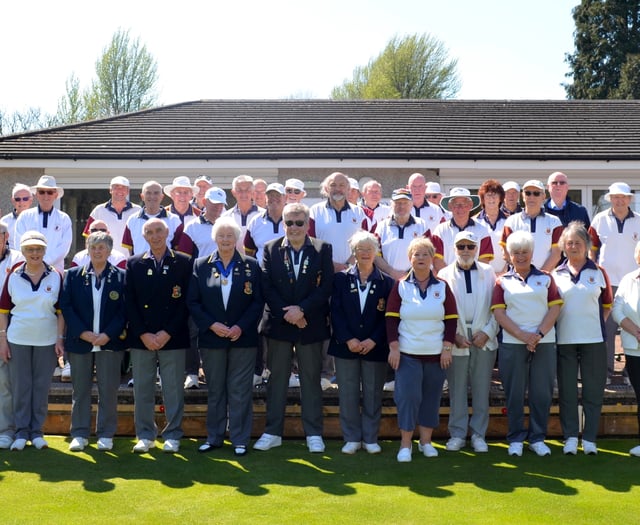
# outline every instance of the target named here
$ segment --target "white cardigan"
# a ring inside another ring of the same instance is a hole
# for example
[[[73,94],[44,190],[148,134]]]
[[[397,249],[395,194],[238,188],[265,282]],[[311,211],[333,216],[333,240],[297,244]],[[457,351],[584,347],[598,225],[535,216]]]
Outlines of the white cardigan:
[[[640,326],[640,273],[637,269],[623,276],[621,280],[614,299],[614,303],[611,315],[616,323],[620,324],[624,318],[628,318],[638,326]],[[626,354],[634,356],[640,356],[640,351],[639,344],[635,336],[627,332],[621,328],[621,341]]]
[[[480,331],[484,332],[489,338],[483,350],[495,351],[498,347],[497,338],[499,327],[490,309],[496,278],[494,270],[490,265],[476,261],[478,282],[479,286],[472,294],[467,294],[464,273],[458,269],[455,261],[438,272],[438,277],[444,279],[449,285],[459,306],[464,301],[472,301],[475,305],[473,322],[469,326],[460,314],[458,318],[457,334],[467,337],[468,328],[473,333]],[[469,355],[469,349],[455,346],[452,353],[455,356],[464,356]],[[458,313],[463,312],[464,308],[458,307]]]

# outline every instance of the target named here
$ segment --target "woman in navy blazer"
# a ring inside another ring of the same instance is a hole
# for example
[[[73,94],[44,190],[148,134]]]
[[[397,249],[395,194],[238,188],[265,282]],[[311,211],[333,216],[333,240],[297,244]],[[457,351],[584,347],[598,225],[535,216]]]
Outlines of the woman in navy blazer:
[[[253,412],[253,378],[258,342],[257,326],[264,306],[261,287],[261,269],[254,258],[241,255],[235,248],[242,232],[232,217],[223,217],[216,221],[211,232],[219,248],[210,256],[200,258],[195,261],[187,298],[187,305],[199,330],[198,343],[208,387],[207,428],[207,441],[199,447],[199,452],[206,452],[222,446],[228,422],[229,434],[236,455],[241,456],[246,454],[252,428]]]
[[[73,391],[72,396],[71,439],[70,451],[81,451],[88,444],[91,420],[91,395],[94,366],[96,371],[98,391],[98,408],[96,426],[99,450],[111,450],[113,437],[117,427],[117,394],[120,383],[121,365],[123,355],[126,319],[124,290],[125,286],[125,272],[107,261],[113,246],[113,239],[108,233],[96,232],[88,237],[86,243],[91,261],[86,265],[71,268],[66,272],[60,301],[60,305],[66,325],[66,341],[65,348],[71,366]]]
[[[362,231],[355,234],[349,242],[357,264],[335,275],[331,305],[331,319],[333,330],[328,353],[335,357],[337,380],[339,387],[340,421],[345,441],[342,453],[353,454],[363,446],[370,454],[378,453],[382,450],[377,442],[381,413],[383,387],[386,373],[388,350],[385,320],[386,301],[394,283],[393,279],[376,268],[373,264],[378,250],[377,238],[370,233]],[[362,406],[360,401],[362,388]]]

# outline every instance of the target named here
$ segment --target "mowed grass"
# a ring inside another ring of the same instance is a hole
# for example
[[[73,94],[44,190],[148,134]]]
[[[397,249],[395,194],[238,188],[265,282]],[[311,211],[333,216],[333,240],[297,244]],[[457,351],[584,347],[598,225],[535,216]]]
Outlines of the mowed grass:
[[[488,454],[475,454],[469,450],[452,454],[439,447],[440,456],[431,460],[420,456],[415,445],[412,463],[396,463],[397,441],[382,442],[383,453],[373,457],[362,451],[351,457],[340,454],[341,441],[328,441],[325,454],[309,454],[303,441],[285,441],[282,447],[266,452],[252,451],[243,458],[234,457],[229,446],[204,455],[198,453],[196,440],[183,440],[181,453],[169,456],[157,448],[142,456],[130,453],[134,440],[119,437],[111,454],[96,451],[95,441],[82,453],[68,453],[68,438],[48,437],[50,448],[40,452],[28,446],[23,452],[0,451],[0,523],[78,524],[129,523],[318,524],[483,524],[636,523],[640,518],[640,458],[629,457],[628,450],[638,442],[630,440],[600,440],[598,456],[563,456],[559,441],[549,441],[553,456],[541,458],[526,450],[522,458],[509,458],[504,443],[491,443]]]

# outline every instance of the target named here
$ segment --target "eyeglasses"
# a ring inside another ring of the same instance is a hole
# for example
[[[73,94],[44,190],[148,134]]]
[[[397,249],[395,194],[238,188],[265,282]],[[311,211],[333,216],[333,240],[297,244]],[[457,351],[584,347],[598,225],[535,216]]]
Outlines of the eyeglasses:
[[[32,197],[30,196],[26,196],[28,197],[14,197],[14,201],[17,202],[26,202],[30,200],[31,200]]]
[[[540,196],[542,192],[540,191],[524,191],[524,194],[527,196],[533,196],[531,195],[538,197]]]
[[[90,228],[89,232],[90,231],[92,233],[98,232],[102,232],[107,233],[107,229],[99,228]]]
[[[57,190],[38,190],[38,194],[41,195],[54,195],[56,191]]]
[[[303,191],[299,189],[290,188],[286,188],[286,193],[291,194],[293,194],[292,193],[297,195],[301,193]]]
[[[475,249],[476,247],[476,245],[472,244],[458,244],[457,246],[456,244],[456,249],[461,250],[467,250],[471,251]]]
[[[285,223],[286,226],[289,227],[293,226],[295,223],[295,226],[300,227],[301,227],[305,225],[305,221],[303,220],[286,220]]]
[[[567,183],[567,181],[553,181],[549,184],[554,185],[566,185]]]

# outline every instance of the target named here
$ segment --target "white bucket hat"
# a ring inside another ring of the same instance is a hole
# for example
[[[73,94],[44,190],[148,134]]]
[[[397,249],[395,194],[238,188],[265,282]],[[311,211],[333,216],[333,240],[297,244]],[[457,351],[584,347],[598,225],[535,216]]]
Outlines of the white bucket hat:
[[[476,195],[471,195],[470,191],[466,188],[456,187],[457,188],[452,188],[448,196],[442,198],[440,205],[445,211],[451,211],[449,208],[449,202],[453,199],[462,197],[466,197],[472,201],[472,210],[476,208],[480,205],[480,198]]]
[[[631,191],[630,187],[627,183],[621,182],[617,182],[609,185],[608,193],[604,195],[604,199],[610,202],[611,195],[619,195],[632,196],[633,194]]]
[[[192,192],[196,193],[200,190],[197,186],[195,187],[191,184],[189,178],[186,176],[179,176],[174,178],[172,183],[164,187],[163,191],[167,197],[171,197],[171,191],[177,188],[187,188],[192,190]]]
[[[62,187],[57,186],[55,178],[52,176],[44,175],[41,176],[36,185],[32,186],[31,190],[33,194],[36,194],[38,189],[53,190],[57,190],[58,193],[57,198],[62,198],[64,191]]]

